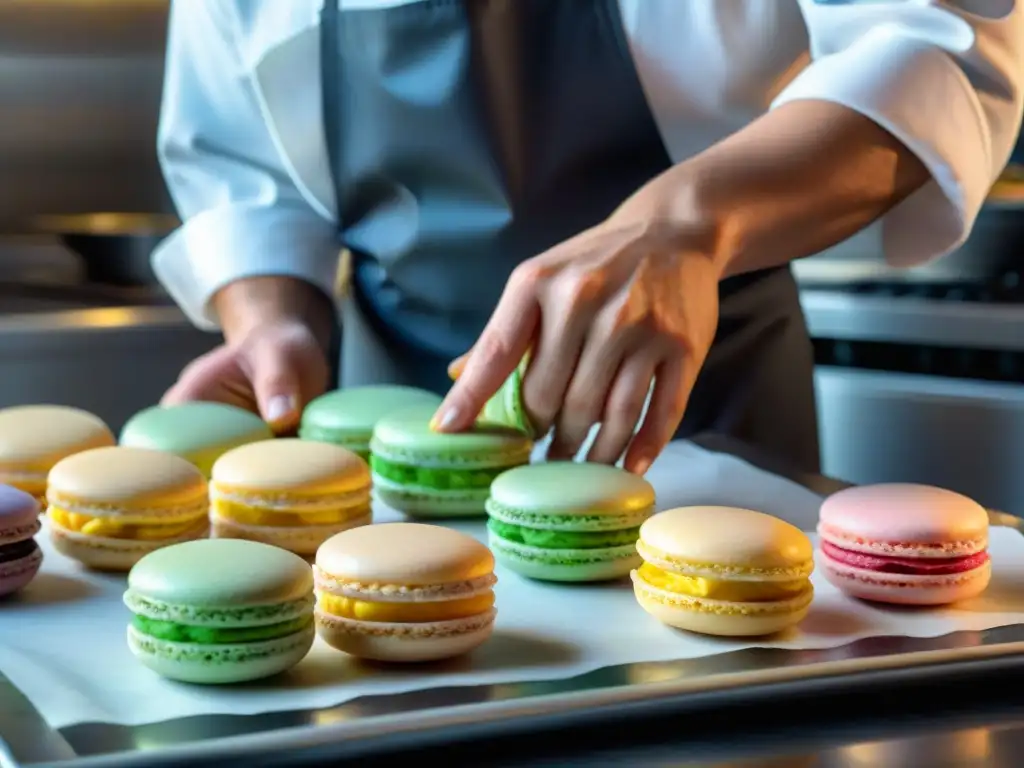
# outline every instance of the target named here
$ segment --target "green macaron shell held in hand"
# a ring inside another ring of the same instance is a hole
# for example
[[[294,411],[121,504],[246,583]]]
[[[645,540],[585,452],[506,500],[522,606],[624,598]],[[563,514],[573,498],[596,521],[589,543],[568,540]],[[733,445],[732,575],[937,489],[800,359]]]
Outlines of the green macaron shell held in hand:
[[[383,418],[376,426],[371,444],[371,464],[375,492],[379,500],[399,511],[415,517],[458,517],[482,515],[491,483],[504,471],[528,463],[533,443],[524,433],[511,427],[478,422],[472,430],[455,434],[439,433],[430,428],[430,421],[435,409],[419,407],[402,411]]]
[[[327,393],[311,401],[303,412],[298,436],[303,439],[335,444],[346,448],[366,459],[369,454],[369,444],[374,427],[379,420],[391,413],[415,407],[436,408],[441,404],[442,398],[431,392],[417,388],[395,385],[373,385],[339,390]]]
[[[498,563],[529,578],[554,581],[597,581],[624,577],[640,562],[635,546],[640,526],[655,510],[654,488],[644,479],[615,467],[591,463],[553,462],[517,468],[504,473],[493,482],[487,503],[489,543]]]
[[[293,553],[264,544],[241,540],[223,539],[194,541],[161,549],[143,558],[130,572],[124,601],[133,614],[128,631],[129,647],[141,662],[164,677],[185,682],[213,684],[243,682],[273,675],[292,667],[308,653],[314,639],[312,571],[309,564]]]
[[[536,440],[539,436],[526,410],[523,399],[522,387],[529,361],[529,355],[527,355],[497,391],[485,404],[479,417],[480,422],[513,427]]]

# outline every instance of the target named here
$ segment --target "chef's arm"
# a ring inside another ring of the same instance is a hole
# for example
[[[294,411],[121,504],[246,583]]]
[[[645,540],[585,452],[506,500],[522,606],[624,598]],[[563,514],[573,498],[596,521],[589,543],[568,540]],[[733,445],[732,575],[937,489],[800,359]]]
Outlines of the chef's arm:
[[[812,63],[783,90],[766,115],[654,183],[678,188],[679,215],[693,215],[694,207],[717,224],[719,253],[725,275],[778,265],[837,244],[881,216],[883,249],[889,264],[912,266],[952,251],[965,240],[985,199],[1010,156],[1020,128],[1024,71],[1024,11],[1017,0],[906,2],[800,0],[811,41]]]
[[[333,316],[332,294],[339,260],[333,223],[310,208],[287,174],[264,120],[250,70],[239,48],[239,21],[230,10],[237,4],[215,1],[172,0],[167,61],[158,143],[159,154],[166,181],[184,224],[154,253],[154,270],[170,294],[199,328],[223,330],[228,341],[241,338],[257,324],[280,320],[303,322],[322,339],[329,338]]]

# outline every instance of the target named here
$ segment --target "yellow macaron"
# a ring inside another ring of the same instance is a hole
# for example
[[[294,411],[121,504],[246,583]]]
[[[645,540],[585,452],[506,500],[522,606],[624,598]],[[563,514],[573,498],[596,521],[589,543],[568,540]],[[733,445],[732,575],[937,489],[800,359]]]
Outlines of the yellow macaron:
[[[207,536],[209,527],[207,484],[201,472],[186,460],[171,454],[148,449],[115,446],[90,449],[66,458],[56,464],[50,472],[47,494],[50,536],[58,551],[90,567],[105,570],[127,571],[146,554],[162,547]]]
[[[813,547],[807,536],[795,527],[775,517],[750,510],[727,507],[700,506],[667,510],[648,519],[641,527],[637,549],[644,563],[631,573],[637,600],[648,613],[667,625],[704,634],[726,636],[755,636],[776,633],[803,620],[814,596],[809,577],[813,570]]]
[[[241,538],[279,546],[301,555],[313,555],[321,543],[335,534],[371,522],[370,475],[366,462],[349,450],[336,445],[292,438],[256,442],[235,448],[221,456],[213,465],[210,491],[212,524],[215,535],[221,538]]]
[[[100,418],[80,409],[57,405],[28,405],[0,409],[0,483],[13,486],[36,497],[44,509],[48,473],[53,466],[66,457],[88,449],[115,445],[116,439],[112,432]]]

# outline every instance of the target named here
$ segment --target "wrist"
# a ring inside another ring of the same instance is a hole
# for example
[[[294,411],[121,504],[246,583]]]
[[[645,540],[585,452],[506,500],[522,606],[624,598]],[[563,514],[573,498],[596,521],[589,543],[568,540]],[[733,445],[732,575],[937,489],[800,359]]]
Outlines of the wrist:
[[[301,325],[310,331],[325,350],[329,346],[336,319],[333,303],[325,294],[313,285],[298,279],[282,276],[259,276],[239,279],[225,286],[214,295],[212,302],[226,340],[230,344],[240,343],[257,328],[269,325]]]

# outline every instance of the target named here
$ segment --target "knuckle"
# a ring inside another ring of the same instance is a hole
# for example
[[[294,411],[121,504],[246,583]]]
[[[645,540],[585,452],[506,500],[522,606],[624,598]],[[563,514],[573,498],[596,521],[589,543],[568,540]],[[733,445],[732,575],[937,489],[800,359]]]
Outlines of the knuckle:
[[[515,267],[510,276],[508,283],[510,289],[535,293],[547,277],[547,269],[541,264],[534,260],[528,260]]]
[[[571,313],[594,306],[600,301],[605,291],[606,279],[603,273],[597,270],[575,270],[565,272],[558,284],[557,292],[557,299],[562,309]]]

